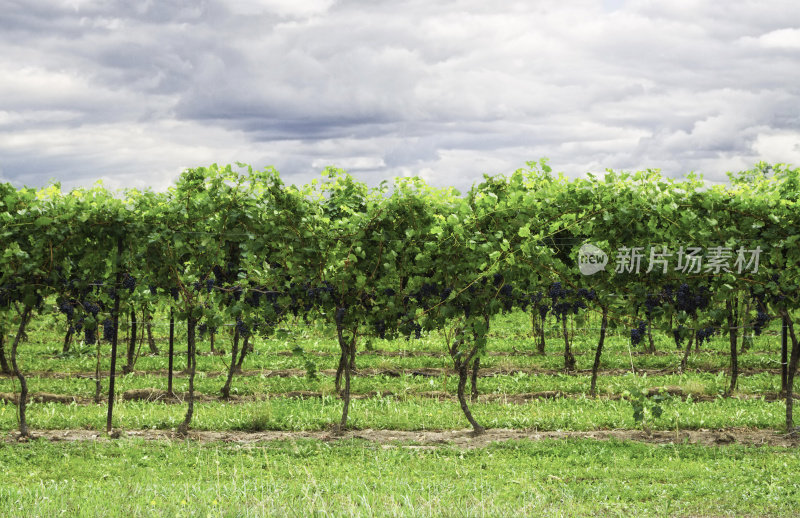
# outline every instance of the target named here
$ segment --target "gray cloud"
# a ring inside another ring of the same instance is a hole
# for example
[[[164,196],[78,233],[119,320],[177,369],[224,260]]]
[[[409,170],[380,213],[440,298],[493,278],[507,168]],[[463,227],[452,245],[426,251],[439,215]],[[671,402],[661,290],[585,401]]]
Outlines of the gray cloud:
[[[671,177],[697,170],[713,181],[723,181],[725,170],[746,168],[759,160],[800,163],[800,13],[791,0],[737,1],[720,8],[716,1],[660,2],[653,0],[593,0],[492,4],[472,0],[391,2],[258,0],[155,1],[139,2],[74,0],[35,2],[0,0],[0,145],[0,180],[39,186],[54,178],[68,186],[87,185],[102,177],[108,185],[163,188],[186,167],[237,161],[276,166],[289,183],[307,181],[326,165],[339,165],[370,184],[395,175],[421,175],[436,185],[454,185],[463,190],[485,173],[509,172],[540,156],[548,156],[554,168],[574,176],[607,168],[660,168]]]

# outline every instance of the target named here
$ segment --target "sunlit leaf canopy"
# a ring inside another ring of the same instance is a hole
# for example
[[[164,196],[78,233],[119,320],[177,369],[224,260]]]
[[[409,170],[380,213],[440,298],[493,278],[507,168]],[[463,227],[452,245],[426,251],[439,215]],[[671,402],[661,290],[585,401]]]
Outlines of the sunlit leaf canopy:
[[[517,308],[554,314],[566,327],[566,318],[582,319],[587,311],[602,312],[611,327],[631,328],[631,341],[641,340],[647,323],[673,335],[677,344],[692,335],[700,340],[721,328],[731,313],[730,301],[746,298],[762,320],[767,313],[788,319],[797,308],[800,265],[798,190],[800,170],[787,165],[759,163],[752,169],[729,175],[729,184],[708,186],[696,175],[678,180],[663,177],[658,171],[615,172],[575,179],[553,173],[546,160],[539,160],[507,176],[487,176],[462,195],[452,188],[433,188],[418,178],[402,178],[372,189],[341,169],[325,168],[320,178],[300,187],[284,184],[275,168],[258,170],[244,164],[187,169],[174,186],[163,192],[131,190],[112,192],[100,185],[63,193],[56,184],[37,191],[0,183],[0,308],[25,307],[44,312],[55,310],[45,302],[55,297],[61,312],[66,304],[88,332],[97,328],[114,303],[135,304],[144,301],[169,304],[182,321],[213,327],[235,320],[238,333],[269,335],[290,319],[325,319],[337,329],[343,357],[354,354],[356,336],[418,338],[429,331],[455,329],[448,339],[449,352],[464,381],[467,363],[485,354],[491,316]],[[0,324],[7,328],[14,314],[6,310]],[[571,368],[567,341],[566,368]]]

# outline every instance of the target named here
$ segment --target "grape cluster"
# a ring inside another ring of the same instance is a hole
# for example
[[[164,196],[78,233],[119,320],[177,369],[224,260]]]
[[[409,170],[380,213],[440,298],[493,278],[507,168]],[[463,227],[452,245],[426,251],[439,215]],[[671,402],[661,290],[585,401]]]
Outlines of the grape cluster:
[[[242,318],[237,318],[235,328],[241,337],[249,336],[250,332],[249,328],[248,327],[241,319]]]
[[[513,288],[511,284],[505,284],[499,289],[500,301],[503,307],[503,311],[506,313],[510,312],[513,308],[514,302],[514,292]]]
[[[672,330],[673,339],[679,348],[682,341],[682,332],[684,328],[681,324]]]
[[[334,286],[328,281],[323,281],[321,286],[312,287],[308,287],[306,295],[311,305],[316,304],[328,299],[338,299],[338,292]]]
[[[399,330],[409,339],[410,339],[412,332],[416,340],[421,338],[422,327],[414,320],[413,315],[406,313],[402,313],[398,315],[398,320],[400,321]]]
[[[756,318],[753,325],[754,332],[756,336],[760,335],[771,319],[770,315],[765,312],[761,309],[757,310]]]
[[[551,299],[551,308],[556,317],[559,321],[571,314],[577,314],[582,309],[588,308],[584,300],[594,300],[597,294],[592,290],[580,289],[577,292],[571,289],[565,289],[560,282],[553,282],[548,289],[548,294]],[[540,305],[540,314],[544,320],[547,311]]]
[[[114,335],[114,322],[112,318],[107,318],[102,322],[103,330],[103,340],[108,341],[108,342],[113,341]]]
[[[67,316],[67,320],[70,321],[72,320],[74,313],[74,306],[72,302],[68,301],[64,301],[59,304],[59,311]]]
[[[568,295],[568,291],[564,288],[560,282],[555,282],[550,285],[548,290],[548,294],[554,303],[560,298],[564,298]]]
[[[550,309],[550,307],[545,304],[543,304],[539,306],[539,313],[542,320],[544,321]]]
[[[560,282],[553,282],[548,289],[548,294],[552,302],[552,310],[555,314],[558,321],[570,313],[572,309],[572,304],[564,300],[569,294],[569,291],[564,288]]]
[[[127,273],[124,273],[122,281],[122,287],[132,292],[135,290],[136,284],[136,278]]]
[[[532,304],[536,307],[542,299],[542,295],[541,291],[536,293],[526,293],[524,296],[520,297],[519,304],[520,309],[524,312],[527,311],[528,306]]]
[[[100,307],[96,304],[92,302],[84,302],[83,305],[84,309],[94,317],[96,317],[99,312],[100,312]]]
[[[212,272],[218,284],[221,284],[225,282],[227,276],[223,270],[220,265],[216,265],[212,268]]]
[[[648,321],[652,319],[653,311],[661,305],[661,299],[659,296],[652,294],[647,294],[644,305],[645,307],[645,314]]]
[[[238,301],[239,301],[244,291],[242,287],[237,285],[233,289],[231,293],[233,300]]]
[[[92,327],[93,328],[84,327],[84,340],[85,344],[89,345],[93,345],[97,343],[96,332],[96,328]]]
[[[707,289],[702,286],[693,291],[687,283],[682,283],[679,287],[675,295],[675,307],[679,310],[691,315],[695,315],[698,310],[705,309],[709,303],[709,294]]]
[[[703,328],[696,331],[696,338],[698,347],[702,346],[703,342],[709,339],[719,331],[717,327],[708,326],[710,327]]]
[[[640,321],[637,328],[631,329],[630,334],[631,345],[635,346],[639,344],[643,339],[646,333],[646,325],[647,325],[645,321]]]
[[[498,273],[493,274],[493,286],[496,287],[500,286],[503,282],[504,279],[502,274]]]
[[[523,311],[526,311],[528,305],[531,304],[534,306],[534,310],[538,311],[539,315],[543,321],[550,309],[548,305],[543,302],[544,295],[542,291],[538,291],[530,294],[521,301],[520,306]]]
[[[433,297],[437,297],[440,295],[440,291],[438,287],[434,284],[430,283],[423,283],[419,290],[413,296],[418,302],[423,303],[428,299]]]
[[[263,294],[258,290],[251,290],[248,295],[245,299],[245,303],[252,307],[258,307],[260,303],[260,300]]]

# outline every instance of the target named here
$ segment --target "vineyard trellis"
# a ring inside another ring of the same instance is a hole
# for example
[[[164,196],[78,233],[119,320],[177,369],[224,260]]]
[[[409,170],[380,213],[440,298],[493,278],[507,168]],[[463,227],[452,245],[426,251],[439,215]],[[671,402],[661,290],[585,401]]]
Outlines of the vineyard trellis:
[[[301,187],[284,185],[275,169],[256,170],[245,165],[200,167],[183,173],[175,186],[162,193],[129,189],[115,194],[100,186],[64,192],[55,184],[39,190],[0,185],[0,368],[19,379],[18,413],[20,434],[28,435],[26,412],[28,389],[18,354],[27,325],[39,314],[57,312],[67,318],[66,350],[73,335],[83,333],[84,342],[97,346],[98,368],[101,342],[110,343],[112,352],[106,429],[111,433],[120,317],[127,314],[132,318],[125,371],[133,370],[137,311],[142,315],[141,326],[170,325],[168,392],[172,391],[174,321],[185,324],[189,387],[186,415],[178,431],[187,433],[193,417],[197,334],[233,328],[230,362],[222,394],[228,398],[234,376],[252,345],[251,335],[270,336],[289,319],[322,320],[335,328],[340,353],[335,384],[344,404],[337,429],[347,428],[351,378],[360,338],[411,337],[439,330],[446,338],[446,351],[458,376],[457,397],[463,413],[477,434],[485,430],[470,412],[466,385],[475,399],[481,358],[486,355],[491,319],[514,308],[531,312],[532,330],[545,351],[544,319],[550,313],[562,324],[565,371],[576,368],[570,345],[574,328],[586,328],[587,313],[600,315],[590,391],[594,395],[607,330],[626,329],[634,346],[642,342],[654,353],[653,328],[674,337],[676,347],[685,347],[683,367],[691,350],[714,333],[728,334],[730,345],[730,395],[737,389],[738,353],[774,317],[784,324],[782,392],[786,402],[786,428],[793,432],[793,381],[800,355],[794,324],[798,308],[798,274],[800,270],[800,170],[784,165],[758,164],[754,169],[731,175],[728,185],[707,186],[700,178],[669,179],[652,170],[633,173],[614,172],[572,180],[554,173],[543,159],[506,176],[486,177],[463,196],[451,188],[435,189],[418,178],[404,178],[371,189],[342,170],[327,168],[320,179]],[[742,243],[761,252],[759,267],[744,271],[723,267],[687,271],[665,267],[636,275],[614,263],[589,276],[580,271],[580,249],[587,244],[605,252],[640,247],[646,255],[686,246],[731,252]],[[168,307],[169,322],[152,322],[148,310]]]

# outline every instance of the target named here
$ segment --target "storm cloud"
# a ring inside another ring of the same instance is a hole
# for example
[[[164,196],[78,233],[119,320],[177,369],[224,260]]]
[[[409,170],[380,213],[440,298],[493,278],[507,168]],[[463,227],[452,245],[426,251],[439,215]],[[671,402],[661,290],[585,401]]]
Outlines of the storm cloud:
[[[725,171],[747,169],[760,160],[800,164],[800,11],[793,0],[732,1],[722,4],[710,1],[598,0],[523,2],[294,0],[119,1],[47,0],[37,2],[0,0],[0,180],[39,187],[54,179],[67,187],[90,184],[101,178],[109,187],[167,187],[186,167],[241,161],[260,167],[274,165],[289,184],[306,182],[328,164],[344,168],[371,185],[393,176],[420,175],[433,184],[467,188],[484,174],[506,173],[546,156],[554,169],[575,176],[608,168],[629,170],[656,168],[675,178],[695,170],[711,181],[725,181]]]

